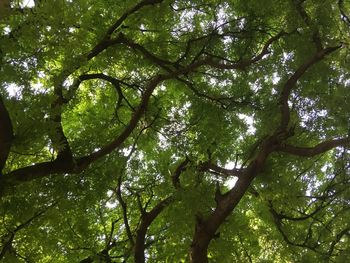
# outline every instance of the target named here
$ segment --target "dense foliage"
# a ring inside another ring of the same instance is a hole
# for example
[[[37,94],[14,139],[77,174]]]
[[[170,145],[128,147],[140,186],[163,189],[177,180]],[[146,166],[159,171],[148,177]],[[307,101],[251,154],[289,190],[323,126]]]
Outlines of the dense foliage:
[[[145,0],[46,0],[1,1],[0,28],[0,261],[7,262],[271,262],[348,262],[350,258],[350,48],[350,2],[342,0]]]

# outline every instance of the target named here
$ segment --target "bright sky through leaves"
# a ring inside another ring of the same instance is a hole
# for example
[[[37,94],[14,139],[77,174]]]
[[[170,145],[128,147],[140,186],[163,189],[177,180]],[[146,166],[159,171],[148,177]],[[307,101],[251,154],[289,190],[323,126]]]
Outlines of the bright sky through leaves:
[[[208,0],[116,0],[4,1],[0,4],[0,262],[83,262],[189,262],[194,263],[221,262],[340,262],[350,262],[350,44],[350,2],[343,0]]]

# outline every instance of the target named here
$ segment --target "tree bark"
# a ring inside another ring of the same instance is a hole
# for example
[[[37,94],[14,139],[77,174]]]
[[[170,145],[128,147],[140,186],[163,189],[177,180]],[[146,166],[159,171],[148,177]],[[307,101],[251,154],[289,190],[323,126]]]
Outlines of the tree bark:
[[[9,153],[12,143],[14,137],[13,133],[13,129],[10,117],[1,97],[0,98],[0,126],[1,124],[0,133],[0,176],[2,173],[2,171],[4,167],[9,154]]]

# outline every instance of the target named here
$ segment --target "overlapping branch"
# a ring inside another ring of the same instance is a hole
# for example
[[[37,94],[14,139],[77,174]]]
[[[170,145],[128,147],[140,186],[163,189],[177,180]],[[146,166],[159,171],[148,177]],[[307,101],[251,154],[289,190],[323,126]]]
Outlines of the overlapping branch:
[[[321,206],[308,216],[298,218],[288,217],[277,212],[274,208],[270,202],[269,208],[277,229],[286,243],[293,246],[310,249],[316,253],[320,254],[329,258],[335,255],[333,254],[335,247],[339,242],[342,237],[346,235],[350,237],[350,228],[346,227],[336,234],[335,238],[330,244],[328,250],[322,249],[319,242],[319,236],[316,240],[318,241],[312,241],[313,235],[312,227],[316,219],[313,220],[309,225],[307,233],[305,237],[301,242],[297,242],[290,239],[286,233],[283,228],[283,219],[291,220],[294,221],[298,221],[307,219],[311,217],[321,209],[324,207]]]
[[[153,63],[158,66],[159,66],[168,72],[171,72],[172,70],[171,68],[177,64],[158,57],[149,51],[143,46],[127,38],[124,34],[120,33],[120,35],[121,43],[124,44],[129,47],[140,52],[145,58]]]
[[[53,161],[40,163],[30,166],[18,169],[6,175],[1,179],[3,185],[7,183],[5,181],[14,183],[22,181],[28,181],[45,176],[50,174],[80,172],[93,161],[109,153],[119,146],[131,133],[136,126],[138,122],[145,110],[150,96],[157,85],[162,79],[157,76],[151,81],[142,98],[139,106],[135,111],[133,116],[126,128],[115,140],[108,144],[99,151],[78,160],[74,160],[70,149],[69,144],[62,127],[61,109],[62,105],[66,102],[62,94],[63,82],[68,76],[81,66],[81,64],[93,58],[110,46],[121,42],[122,35],[111,40],[111,35],[122,23],[127,17],[147,5],[153,5],[162,2],[162,0],[144,0],[123,14],[108,30],[104,38],[85,55],[85,60],[80,57],[78,57],[73,65],[70,69],[63,69],[61,73],[54,77],[54,90],[55,98],[52,104],[52,114],[51,119],[55,127],[55,134],[52,135],[52,141],[57,153],[57,158]],[[8,155],[9,150],[5,147],[1,151],[0,164],[5,163]],[[115,81],[100,74],[100,77],[108,81],[112,81],[115,85]],[[6,112],[2,110],[2,116],[6,122]],[[5,146],[5,138],[3,141]]]
[[[63,69],[61,73],[57,75],[54,79],[54,93],[56,97],[51,106],[52,108],[52,114],[51,119],[55,126],[55,134],[52,135],[51,138],[54,148],[57,152],[57,161],[65,162],[65,166],[69,162],[71,167],[73,165],[73,158],[71,150],[67,139],[63,131],[62,125],[61,110],[64,100],[62,93],[63,85],[64,80],[71,74],[80,67],[83,62],[90,60],[109,47],[116,44],[121,43],[123,39],[123,35],[119,34],[116,38],[112,39],[111,36],[116,29],[132,14],[136,12],[145,6],[149,5],[153,5],[162,2],[162,0],[143,0],[127,11],[108,29],[105,35],[100,42],[97,43],[86,55],[78,56],[75,60],[70,69]]]
[[[105,145],[99,150],[88,155],[69,162],[61,162],[61,160],[57,159],[51,162],[45,162],[18,169],[3,176],[3,181],[14,184],[20,182],[27,181],[53,174],[66,173],[79,173],[82,171],[93,162],[105,156],[121,146],[123,142],[127,139],[136,127],[139,121],[145,112],[152,93],[159,83],[168,79],[173,79],[180,75],[192,72],[199,67],[206,64],[206,60],[200,60],[180,69],[164,75],[159,74],[150,79],[146,86],[138,106],[135,110],[129,122],[121,133],[113,140]]]

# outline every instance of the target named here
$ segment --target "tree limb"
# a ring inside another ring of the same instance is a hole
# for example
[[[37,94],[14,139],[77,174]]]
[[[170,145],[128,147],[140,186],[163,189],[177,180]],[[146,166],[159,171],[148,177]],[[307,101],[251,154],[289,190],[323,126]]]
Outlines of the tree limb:
[[[141,1],[133,7],[122,14],[120,18],[112,25],[110,27],[107,31],[105,36],[104,38],[108,40],[113,33],[113,32],[118,29],[127,18],[131,15],[135,13],[142,8],[146,6],[158,4],[163,2],[165,0],[143,0]]]
[[[2,260],[7,252],[9,252],[12,248],[12,244],[15,237],[16,233],[26,227],[32,223],[32,221],[39,217],[45,213],[49,207],[45,209],[44,210],[34,214],[34,215],[24,222],[15,227],[14,229],[7,234],[4,238],[6,241],[2,248],[0,252],[0,260]]]
[[[94,79],[101,79],[111,83],[114,87],[118,95],[117,108],[116,106],[117,110],[119,108],[121,104],[123,99],[125,100],[128,105],[132,108],[133,108],[125,97],[121,89],[121,81],[115,78],[102,73],[94,73],[92,74],[86,74],[80,75],[76,81],[73,84],[70,89],[72,89],[74,90],[79,87],[79,86],[82,81]]]
[[[321,40],[320,33],[316,24],[312,21],[302,5],[305,0],[294,0],[295,8],[296,6],[297,11],[303,20],[306,25],[311,29],[313,33],[312,35],[312,39],[314,43],[317,50],[322,50],[323,48],[322,42]]]
[[[276,41],[286,34],[284,31],[279,32],[277,35],[270,38],[265,44],[260,52],[252,58],[247,60],[242,60],[235,63],[224,63],[224,62],[220,60],[218,61],[214,59],[210,59],[207,64],[218,69],[232,69],[245,70],[246,68],[259,61],[266,55],[270,52],[268,50],[272,43]]]
[[[149,227],[159,214],[174,200],[173,196],[169,196],[158,203],[152,210],[141,215],[141,222],[137,230],[136,235],[136,240],[134,250],[135,263],[144,263],[145,261],[145,239],[147,231]]]
[[[190,255],[192,263],[208,263],[207,250],[210,242],[216,236],[216,232],[227,217],[237,205],[248,189],[251,183],[257,175],[261,172],[268,157],[275,150],[278,145],[279,141],[276,134],[274,134],[265,139],[261,146],[259,151],[255,157],[244,170],[233,188],[224,194],[220,194],[220,197],[215,199],[217,204],[215,210],[205,219],[197,220],[195,231],[192,242],[191,247]]]
[[[117,196],[117,199],[121,206],[122,210],[124,224],[127,235],[130,243],[132,247],[136,244],[135,243],[133,235],[131,231],[127,214],[127,205],[125,201],[123,199],[121,192],[121,176],[119,176],[118,180],[118,184],[117,188],[115,192]]]
[[[330,47],[318,51],[311,57],[300,66],[289,78],[285,84],[281,93],[280,99],[281,121],[280,129],[283,131],[287,128],[290,118],[290,110],[288,104],[288,100],[290,96],[292,90],[295,86],[298,80],[303,76],[305,72],[309,69],[315,64],[323,59],[327,55],[337,50],[343,46],[341,45],[338,46]]]
[[[278,149],[278,151],[304,157],[312,157],[330,150],[336,147],[343,146],[349,146],[350,144],[350,138],[342,138],[340,139],[335,139],[322,142],[318,144],[313,147],[301,147],[285,144],[286,145],[281,145]]]
[[[219,166],[215,164],[210,161],[205,161],[207,162],[202,163],[199,168],[202,171],[206,171],[210,172],[213,171],[226,178],[234,176],[240,178],[244,173],[244,169],[237,169],[235,168],[231,169],[227,169]]]
[[[342,0],[338,0],[338,7],[342,17],[341,16],[343,22],[344,21],[349,27],[350,25],[350,20],[349,16],[345,13],[344,8],[344,1]]]
[[[179,164],[176,168],[172,176],[171,177],[173,186],[177,189],[181,188],[180,177],[181,173],[185,171],[189,162],[191,161],[189,159],[186,155],[186,159]]]
[[[2,171],[4,167],[9,154],[9,153],[13,140],[14,137],[12,123],[9,114],[1,97],[0,95],[0,123],[1,127],[0,132],[0,176],[2,175]]]

